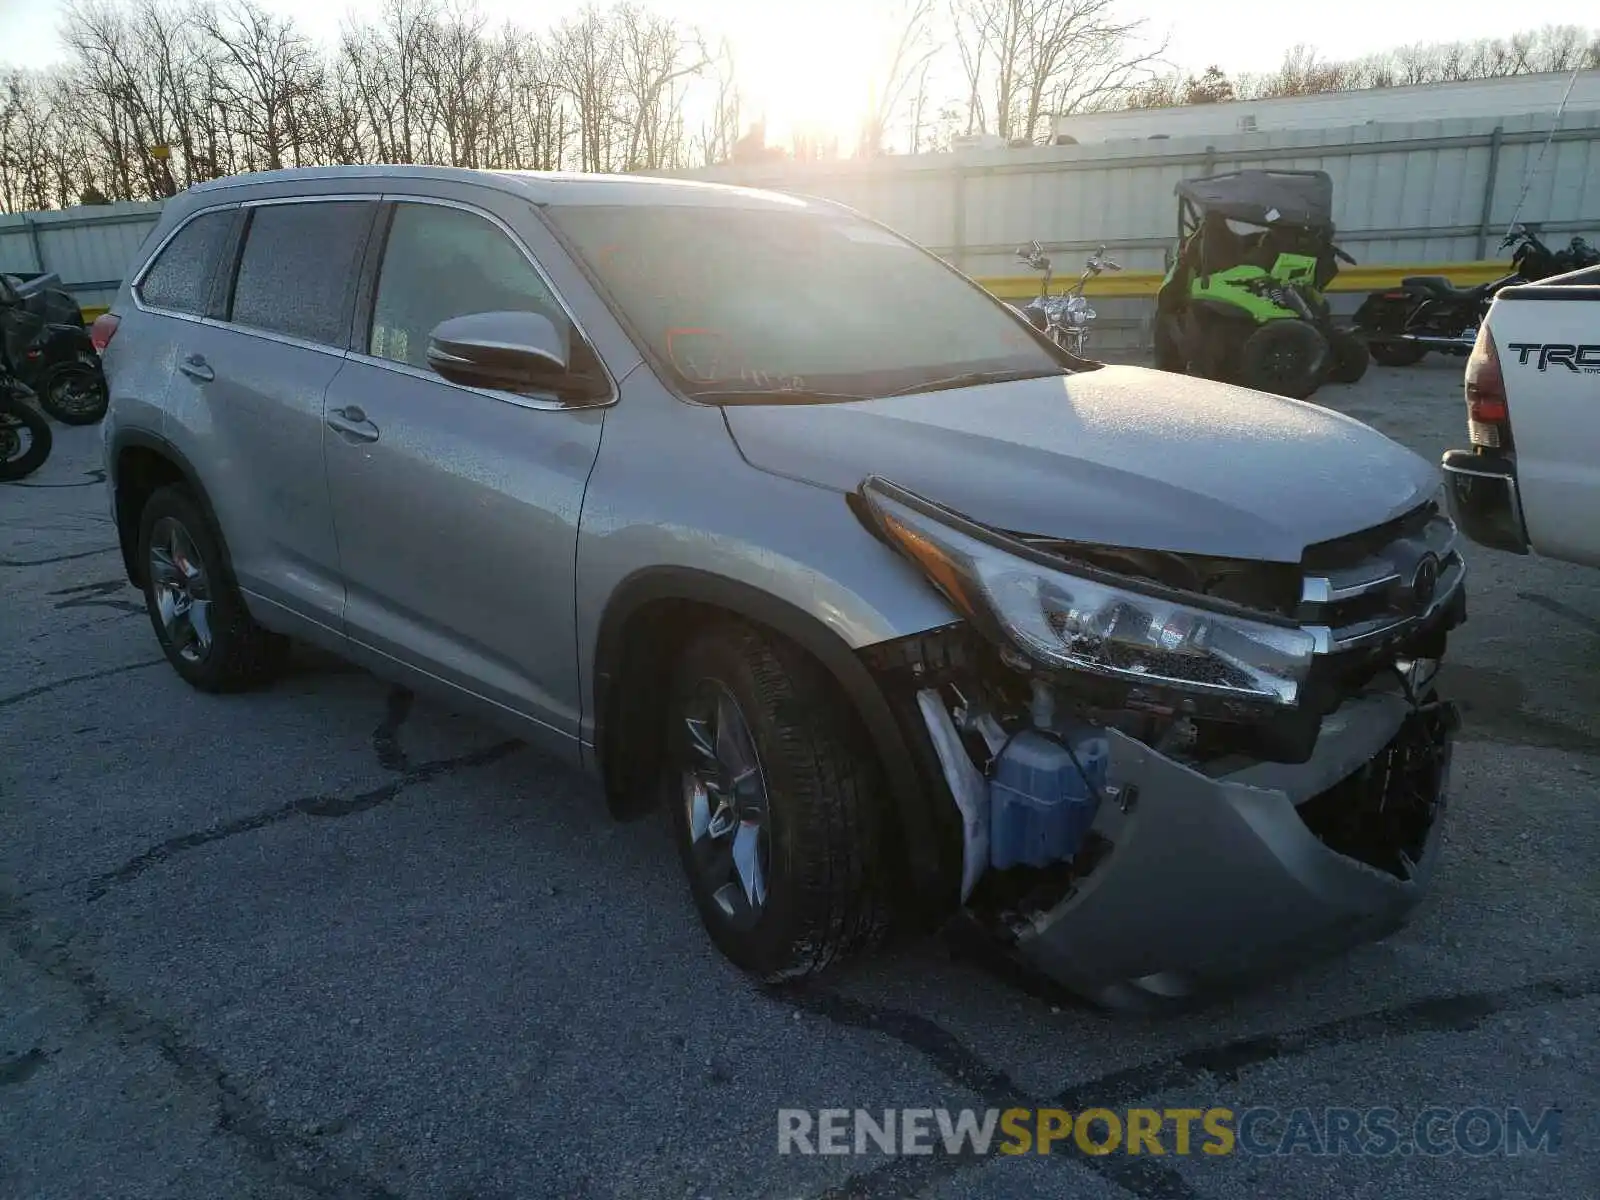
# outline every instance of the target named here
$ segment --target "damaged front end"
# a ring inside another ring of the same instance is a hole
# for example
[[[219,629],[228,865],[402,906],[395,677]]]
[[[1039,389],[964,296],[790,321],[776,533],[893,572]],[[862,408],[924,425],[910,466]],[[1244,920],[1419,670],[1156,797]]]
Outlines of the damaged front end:
[[[988,530],[882,480],[871,479],[854,498],[861,515],[887,543],[916,563],[963,617],[948,627],[873,648],[866,655],[959,817],[960,867],[949,872],[963,915],[1028,965],[1102,1004],[1128,1004],[1193,994],[1211,982],[1266,971],[1382,935],[1398,926],[1422,895],[1437,851],[1456,715],[1433,687],[1449,630],[1465,619],[1464,568],[1449,519],[1433,502],[1381,527],[1310,548],[1299,565],[1229,561],[1046,541]]]

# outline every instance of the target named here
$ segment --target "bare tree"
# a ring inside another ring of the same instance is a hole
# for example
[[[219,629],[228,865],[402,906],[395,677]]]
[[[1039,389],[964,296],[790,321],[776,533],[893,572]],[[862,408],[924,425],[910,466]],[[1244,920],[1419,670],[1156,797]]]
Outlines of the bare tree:
[[[857,153],[863,157],[881,153],[892,122],[909,102],[914,115],[912,123],[914,130],[920,122],[920,109],[925,104],[928,72],[933,60],[944,48],[935,26],[937,11],[934,0],[899,0],[888,19],[894,33],[889,51],[882,66],[869,81],[868,104]]]
[[[957,37],[976,106],[986,104],[996,133],[1009,140],[1036,141],[1049,115],[1076,111],[1104,95],[1125,94],[1134,83],[1151,72],[1163,49],[1136,51],[1133,41],[1143,22],[1118,18],[1115,0],[965,0],[957,10]],[[985,116],[978,115],[978,128],[985,128]]]

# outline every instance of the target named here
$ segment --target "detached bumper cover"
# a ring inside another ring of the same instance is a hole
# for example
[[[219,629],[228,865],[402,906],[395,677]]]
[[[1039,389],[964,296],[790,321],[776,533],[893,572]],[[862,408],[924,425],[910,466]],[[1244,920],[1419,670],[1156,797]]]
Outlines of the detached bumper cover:
[[[1379,694],[1351,701],[1326,719],[1311,760],[1297,765],[1261,763],[1212,778],[1162,756],[1141,743],[1112,731],[1111,776],[1127,805],[1103,804],[1100,827],[1113,848],[1068,897],[1022,932],[1015,949],[1026,962],[1074,990],[1107,1003],[1127,1003],[1131,993],[1177,997],[1200,990],[1205,981],[1254,974],[1373,939],[1395,928],[1422,897],[1437,853],[1448,774],[1453,710],[1437,704],[1418,713],[1399,695]],[[1373,826],[1396,818],[1403,824],[1375,835]]]
[[[1509,459],[1496,455],[1479,454],[1465,450],[1450,450],[1443,456],[1442,465],[1452,517],[1471,540],[1487,547],[1520,554],[1529,553],[1529,543],[1521,507],[1514,463]]]

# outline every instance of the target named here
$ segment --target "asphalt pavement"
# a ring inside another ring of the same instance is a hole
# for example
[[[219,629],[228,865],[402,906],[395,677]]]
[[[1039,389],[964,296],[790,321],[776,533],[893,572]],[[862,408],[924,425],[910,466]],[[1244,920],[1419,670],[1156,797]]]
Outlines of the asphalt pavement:
[[[26,483],[0,489],[0,1198],[595,1198],[1041,1197],[1170,1200],[1342,1197],[1593,1200],[1600,1195],[1600,672],[1600,573],[1469,548],[1470,622],[1454,637],[1444,685],[1465,710],[1443,855],[1433,893],[1409,926],[1389,939],[1189,1013],[1156,1018],[1104,1015],[972,959],[937,937],[900,943],[867,964],[796,990],[766,991],[721,961],[699,929],[662,819],[611,825],[596,785],[487,728],[325,657],[301,653],[290,676],[263,693],[215,698],[190,691],[162,661],[139,596],[123,579],[100,466],[99,430],[56,427],[56,455]],[[1426,1153],[1403,1136],[1392,1153],[1313,1153],[1315,1136],[1291,1154],[1141,1152],[961,1155],[778,1154],[779,1109],[1133,1109],[1395,1110],[1402,1131],[1428,1110],[1559,1113],[1560,1140],[1523,1154]],[[1433,458],[1464,439],[1459,360],[1386,371],[1319,396]]]

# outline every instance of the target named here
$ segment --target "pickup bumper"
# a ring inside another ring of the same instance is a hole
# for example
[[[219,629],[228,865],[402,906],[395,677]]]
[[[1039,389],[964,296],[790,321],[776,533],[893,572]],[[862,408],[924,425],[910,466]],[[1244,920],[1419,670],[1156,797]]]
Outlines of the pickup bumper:
[[[1430,697],[1416,709],[1400,695],[1379,693],[1352,700],[1327,718],[1311,759],[1302,764],[1257,763],[1228,774],[1204,775],[1112,730],[1111,777],[1124,800],[1102,806],[1103,831],[1113,847],[1068,896],[1022,931],[1013,949],[1027,964],[1092,1000],[1114,1007],[1144,1007],[1200,994],[1216,983],[1269,973],[1382,936],[1398,927],[1424,894],[1438,849],[1455,723],[1455,708]]]
[[[1459,528],[1474,542],[1487,547],[1518,554],[1528,554],[1530,547],[1520,502],[1514,461],[1503,456],[1464,450],[1449,450],[1441,462],[1451,514]]]

